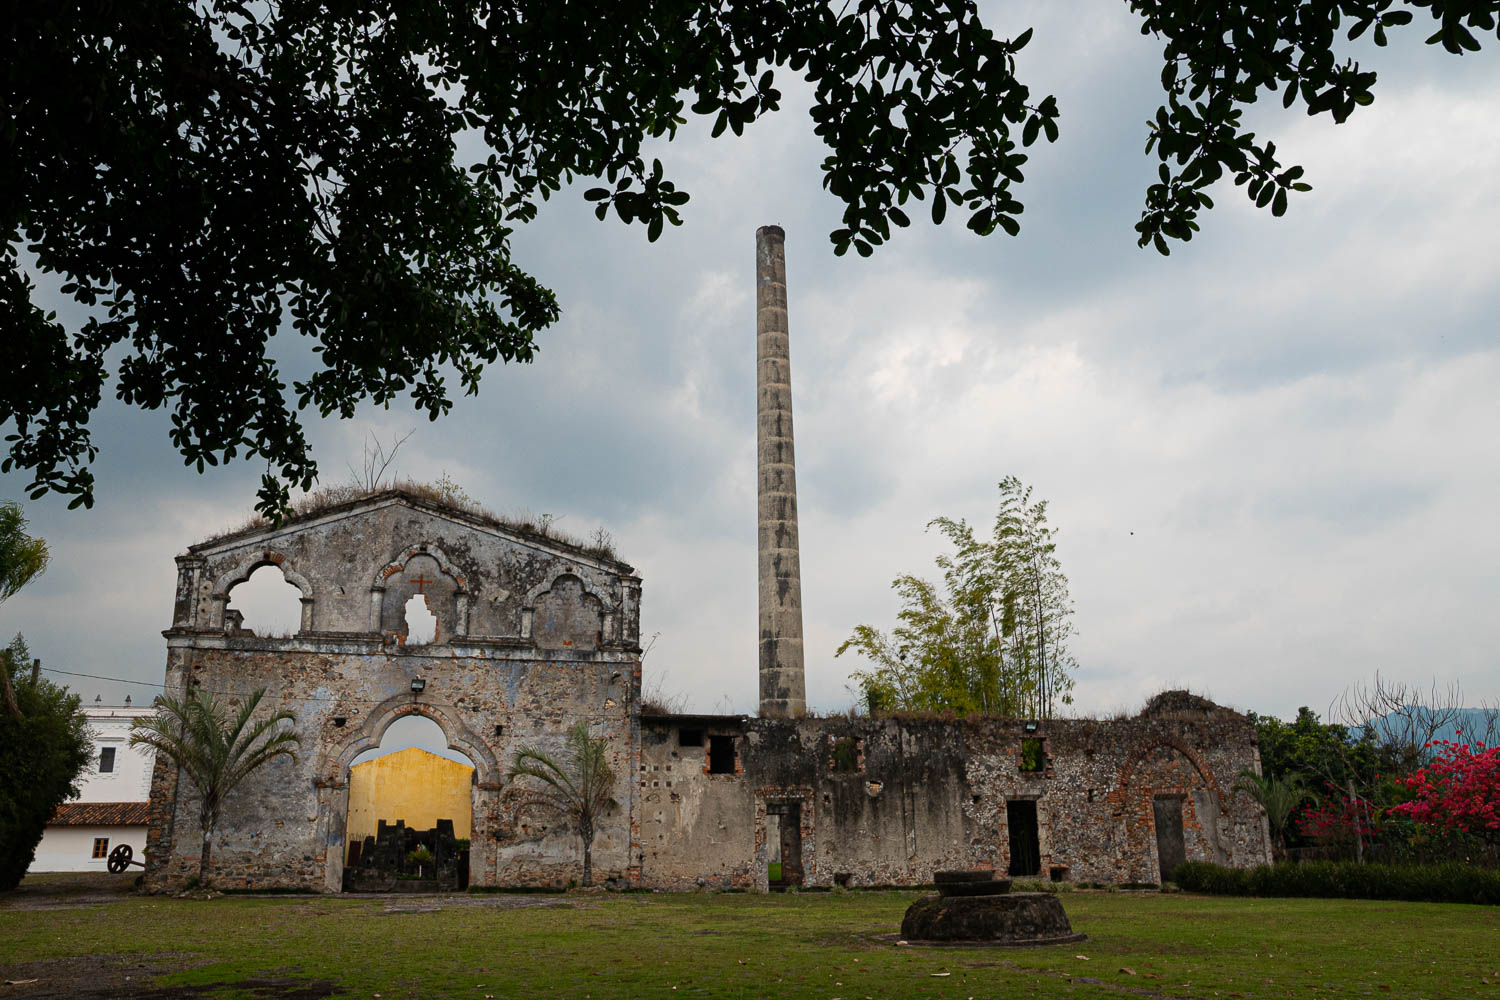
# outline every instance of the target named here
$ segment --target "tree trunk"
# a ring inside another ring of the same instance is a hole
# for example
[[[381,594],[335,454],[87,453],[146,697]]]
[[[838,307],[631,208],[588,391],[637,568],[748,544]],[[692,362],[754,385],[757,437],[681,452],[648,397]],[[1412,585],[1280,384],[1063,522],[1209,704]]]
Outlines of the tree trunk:
[[[583,842],[583,865],[582,886],[589,887],[592,883],[592,870],[591,847],[593,836],[593,825],[591,819],[580,822],[580,832]]]
[[[198,880],[199,888],[206,888],[210,865],[211,843],[211,828],[205,828],[203,834]]]
[[[1347,780],[1347,789],[1351,803],[1354,807],[1354,827],[1357,863],[1363,864],[1364,859],[1364,849],[1362,831],[1362,804],[1356,794],[1352,778]]]
[[[23,717],[10,677],[10,664],[8,659],[0,658],[0,696],[3,700],[5,710],[14,717],[19,719]]]

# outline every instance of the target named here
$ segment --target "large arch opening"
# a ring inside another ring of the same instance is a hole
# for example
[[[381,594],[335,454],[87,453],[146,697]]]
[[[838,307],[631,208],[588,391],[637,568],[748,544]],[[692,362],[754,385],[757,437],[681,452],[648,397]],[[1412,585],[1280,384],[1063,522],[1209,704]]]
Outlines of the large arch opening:
[[[391,722],[377,746],[366,749],[352,759],[347,776],[346,854],[343,881],[344,891],[441,891],[467,887],[469,847],[473,821],[472,799],[476,773],[474,760],[449,748],[447,735],[435,721],[420,715],[405,715]]]

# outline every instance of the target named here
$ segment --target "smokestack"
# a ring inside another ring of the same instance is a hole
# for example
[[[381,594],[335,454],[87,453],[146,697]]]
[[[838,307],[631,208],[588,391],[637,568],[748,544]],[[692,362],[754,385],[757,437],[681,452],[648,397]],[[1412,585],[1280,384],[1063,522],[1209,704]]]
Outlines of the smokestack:
[[[757,306],[759,634],[759,681],[760,715],[767,717],[799,717],[806,711],[799,554],[790,375],[784,243],[786,234],[779,226],[765,226],[756,230]]]

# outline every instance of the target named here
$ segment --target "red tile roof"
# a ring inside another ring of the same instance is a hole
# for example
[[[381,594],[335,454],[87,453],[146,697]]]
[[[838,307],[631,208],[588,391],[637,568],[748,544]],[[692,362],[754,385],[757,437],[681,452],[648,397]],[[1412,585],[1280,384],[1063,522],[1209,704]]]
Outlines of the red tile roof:
[[[66,826],[144,826],[149,822],[147,802],[73,802],[60,805],[49,825]]]

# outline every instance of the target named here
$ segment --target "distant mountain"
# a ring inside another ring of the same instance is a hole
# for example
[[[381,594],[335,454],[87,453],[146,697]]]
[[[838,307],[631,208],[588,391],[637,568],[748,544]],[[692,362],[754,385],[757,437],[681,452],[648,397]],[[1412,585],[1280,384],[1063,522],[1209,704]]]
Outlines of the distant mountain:
[[[1462,743],[1484,742],[1488,747],[1500,743],[1500,713],[1493,709],[1464,708],[1459,710],[1455,720],[1442,728],[1435,734],[1434,739]],[[1378,728],[1385,719],[1399,718],[1393,713],[1376,722]]]

